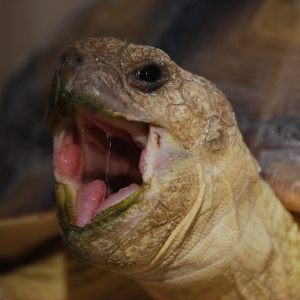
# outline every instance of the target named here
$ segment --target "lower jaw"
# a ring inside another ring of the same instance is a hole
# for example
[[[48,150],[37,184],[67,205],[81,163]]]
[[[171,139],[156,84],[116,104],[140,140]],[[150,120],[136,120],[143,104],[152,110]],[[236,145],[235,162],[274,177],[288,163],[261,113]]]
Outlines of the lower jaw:
[[[113,204],[109,203],[105,204],[107,207],[104,208],[104,203],[102,206],[87,223],[83,226],[78,226],[78,217],[76,211],[77,189],[70,184],[57,183],[56,190],[58,216],[62,231],[68,232],[68,236],[71,231],[75,230],[77,231],[87,231],[91,228],[96,224],[98,228],[98,233],[104,232],[123,215],[124,217],[128,210],[132,205],[136,204],[142,200],[146,184],[132,188],[131,192],[128,196],[117,202]]]
[[[80,190],[77,197],[77,215],[75,224],[79,227],[85,226],[87,224],[91,222],[92,218],[106,209],[122,201],[137,191],[141,187],[136,184],[132,184],[129,186],[124,188],[113,194],[109,197],[105,199],[105,195],[106,187],[104,181],[100,180],[96,180],[85,184],[81,184]]]

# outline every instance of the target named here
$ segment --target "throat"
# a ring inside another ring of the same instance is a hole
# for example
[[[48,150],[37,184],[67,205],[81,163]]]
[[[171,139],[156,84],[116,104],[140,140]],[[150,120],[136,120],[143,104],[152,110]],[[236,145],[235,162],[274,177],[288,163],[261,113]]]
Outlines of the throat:
[[[299,224],[276,197],[271,189],[260,177],[256,169],[256,165],[250,155],[242,169],[240,166],[238,153],[234,153],[236,166],[231,163],[230,167],[222,162],[214,168],[204,169],[202,183],[205,182],[205,190],[201,207],[196,212],[193,208],[189,214],[190,223],[185,228],[182,222],[175,231],[176,239],[168,241],[164,252],[152,267],[143,274],[139,274],[135,277],[155,299],[242,299],[252,299],[255,294],[257,298],[276,299],[296,299],[300,293],[299,279],[300,273],[299,253],[300,239]],[[235,168],[234,176],[227,175]]]
[[[233,233],[229,235],[225,233],[221,234],[226,237],[227,244],[234,242],[234,246],[223,255],[220,254],[226,246],[221,237],[204,240],[190,246],[184,255],[178,255],[178,249],[176,261],[168,267],[168,272],[159,272],[165,276],[156,278],[153,272],[150,278],[146,276],[140,283],[154,299],[175,300],[184,299],[188,300],[195,299],[251,299],[255,298],[274,299],[297,299],[300,292],[299,281],[300,276],[299,249],[300,242],[299,223],[295,222],[293,217],[283,206],[266,183],[259,181],[258,186],[262,186],[261,195],[257,198],[254,209],[250,214],[249,222],[246,227],[242,229],[241,239],[234,241]],[[229,217],[233,225],[232,219],[238,212],[234,211]],[[220,243],[222,247],[213,244],[213,241]],[[227,226],[222,220],[220,226]],[[212,259],[215,255],[219,255],[218,259]],[[184,237],[192,242],[191,238]],[[168,261],[167,256],[164,261]]]

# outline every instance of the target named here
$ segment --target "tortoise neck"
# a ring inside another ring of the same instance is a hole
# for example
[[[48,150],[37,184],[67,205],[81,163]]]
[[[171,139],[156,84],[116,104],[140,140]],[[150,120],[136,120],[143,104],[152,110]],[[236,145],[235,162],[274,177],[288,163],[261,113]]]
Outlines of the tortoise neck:
[[[296,278],[300,277],[300,269],[295,244],[300,244],[298,224],[294,220],[291,214],[285,209],[269,187],[259,176],[256,163],[243,144],[238,148],[232,149],[224,161],[215,162],[213,166],[208,169],[199,167],[202,173],[201,180],[205,181],[205,189],[197,201],[201,204],[196,212],[193,208],[189,214],[190,221],[182,223],[171,236],[167,247],[165,247],[151,267],[138,275],[134,275],[155,299],[194,299],[201,297],[201,299],[231,299],[250,298],[254,295],[264,295],[268,298],[273,299],[277,298],[288,299],[295,291],[299,296],[300,290]],[[231,161],[230,166],[225,161]]]

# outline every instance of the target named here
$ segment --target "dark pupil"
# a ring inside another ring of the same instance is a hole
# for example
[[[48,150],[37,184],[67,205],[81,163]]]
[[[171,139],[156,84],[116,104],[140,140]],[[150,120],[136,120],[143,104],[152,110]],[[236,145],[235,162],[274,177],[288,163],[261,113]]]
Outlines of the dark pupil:
[[[154,65],[148,65],[150,66],[145,66],[145,67],[137,72],[137,76],[140,80],[145,82],[152,83],[160,79],[161,77],[161,69]]]

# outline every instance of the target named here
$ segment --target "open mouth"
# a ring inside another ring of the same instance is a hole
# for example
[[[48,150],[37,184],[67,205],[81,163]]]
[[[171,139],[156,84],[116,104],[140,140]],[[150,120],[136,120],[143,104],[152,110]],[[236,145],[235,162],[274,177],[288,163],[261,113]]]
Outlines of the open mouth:
[[[81,227],[91,222],[92,218],[103,211],[107,208],[118,203],[131,195],[139,189],[141,185],[145,180],[145,176],[147,165],[148,149],[147,145],[149,130],[149,126],[147,123],[126,121],[122,119],[85,113],[79,113],[73,118],[63,118],[56,126],[54,137],[54,166],[56,181],[63,184],[71,185],[71,188],[77,191],[76,202],[76,219],[74,222],[76,226]]]

